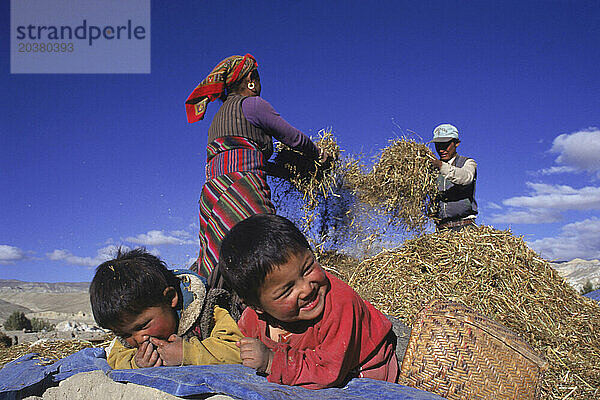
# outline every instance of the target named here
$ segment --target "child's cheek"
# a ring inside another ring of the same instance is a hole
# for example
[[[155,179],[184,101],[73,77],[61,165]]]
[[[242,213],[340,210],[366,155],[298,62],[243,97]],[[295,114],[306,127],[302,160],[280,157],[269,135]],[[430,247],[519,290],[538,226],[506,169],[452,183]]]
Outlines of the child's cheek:
[[[283,313],[289,314],[295,312],[297,308],[297,302],[294,298],[290,298],[281,303],[281,309]]]
[[[314,274],[315,272],[315,280],[319,281],[321,283],[325,283],[327,280],[325,271],[319,264],[319,268],[315,268]]]
[[[314,268],[314,272],[324,277],[325,276],[325,272],[321,265],[319,263],[318,266]]]

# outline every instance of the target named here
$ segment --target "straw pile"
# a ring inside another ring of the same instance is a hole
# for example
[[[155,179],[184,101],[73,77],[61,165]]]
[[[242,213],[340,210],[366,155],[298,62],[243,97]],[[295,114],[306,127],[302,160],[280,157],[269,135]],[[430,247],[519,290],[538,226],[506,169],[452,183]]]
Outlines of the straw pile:
[[[407,138],[400,138],[391,141],[389,145],[380,152],[372,169],[365,173],[365,167],[358,162],[350,162],[346,165],[344,178],[355,193],[359,202],[369,206],[378,213],[387,217],[390,223],[408,231],[422,232],[431,220],[430,215],[434,214],[437,205],[435,199],[438,193],[437,184],[437,177],[439,173],[432,165],[429,160],[433,155],[426,145]]]
[[[348,263],[348,270],[340,271],[351,286],[383,312],[398,317],[410,325],[419,311],[430,299],[439,298],[458,301],[505,325],[517,333],[549,361],[550,368],[544,376],[542,392],[545,399],[600,398],[600,306],[595,302],[580,295],[560,278],[550,264],[528,248],[523,240],[512,235],[511,231],[501,231],[483,226],[459,231],[442,231],[408,240],[397,250],[384,252],[353,267]]]
[[[316,140],[313,140],[319,148],[333,156],[333,161],[322,164],[317,160],[311,159],[282,143],[278,143],[276,147],[277,153],[274,160],[275,165],[284,170],[287,175],[287,179],[295,190],[299,191],[302,195],[306,210],[308,211],[313,210],[317,207],[320,197],[325,198],[331,193],[336,180],[336,170],[338,163],[340,152],[340,148],[333,135],[331,129],[319,131]]]
[[[98,347],[107,347],[110,342],[109,340],[99,344],[95,344],[91,342],[82,340],[40,340],[33,343],[24,343],[5,348],[0,348],[0,367],[24,355],[37,352],[40,365],[45,365],[53,363],[58,360],[73,354],[85,348]]]
[[[368,168],[360,157],[346,156],[340,159],[340,150],[330,130],[321,130],[317,142],[318,146],[334,156],[334,163],[324,166],[279,143],[275,166],[281,171],[275,174],[285,177],[274,182],[272,199],[278,210],[297,223],[308,237],[315,249],[328,248],[337,241],[353,242],[359,244],[387,234],[397,235],[420,234],[429,226],[436,211],[437,181],[438,172],[428,159],[434,157],[426,145],[405,137],[393,140],[379,153],[372,168]],[[301,210],[289,208],[289,204],[301,204]],[[297,216],[299,210],[303,215]]]

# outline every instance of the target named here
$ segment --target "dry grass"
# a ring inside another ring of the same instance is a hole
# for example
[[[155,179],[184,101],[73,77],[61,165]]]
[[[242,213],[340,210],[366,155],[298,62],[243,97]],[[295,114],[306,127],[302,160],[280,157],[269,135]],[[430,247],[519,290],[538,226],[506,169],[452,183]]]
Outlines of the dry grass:
[[[424,232],[429,226],[436,211],[437,181],[438,172],[428,160],[434,156],[425,144],[403,137],[394,140],[376,156],[372,167],[367,167],[361,157],[348,156],[340,157],[341,151],[331,130],[321,130],[316,141],[319,147],[334,155],[334,162],[322,165],[281,144],[277,146],[276,164],[286,177],[275,184],[274,199],[278,209],[285,209],[288,203],[300,200],[303,215],[297,221],[315,248],[319,249],[325,242],[330,241],[332,232],[336,237],[344,236],[356,243],[362,243],[394,231],[412,235]],[[333,200],[330,196],[338,198]]]
[[[58,360],[73,354],[85,348],[103,347],[107,347],[112,339],[107,337],[107,339],[101,343],[94,343],[89,341],[79,340],[41,340],[31,343],[24,343],[16,345],[10,347],[0,348],[0,367],[24,355],[32,353],[37,353],[40,365],[45,365],[53,363]]]
[[[387,216],[391,224],[408,231],[423,232],[428,225],[435,210],[436,204],[435,199],[438,193],[437,184],[438,171],[432,165],[429,160],[433,155],[426,145],[407,138],[400,138],[394,140],[379,153],[372,168],[365,173],[366,168],[358,161],[349,161],[344,168],[344,179],[347,184],[355,193],[359,202],[365,204],[380,214]]]
[[[314,210],[318,204],[319,198],[326,198],[331,194],[336,178],[336,171],[339,165],[340,152],[340,148],[333,135],[331,129],[319,131],[317,139],[312,139],[318,147],[333,156],[333,161],[323,164],[316,160],[311,159],[282,143],[278,143],[276,149],[277,153],[274,161],[277,166],[287,172],[288,176],[287,180],[291,183],[292,187],[301,193],[307,211]]]
[[[429,301],[435,298],[457,300],[505,325],[517,333],[549,361],[550,367],[543,380],[543,396],[547,399],[587,399],[600,397],[600,307],[598,303],[582,296],[567,284],[548,263],[529,248],[521,238],[516,237],[509,231],[501,231],[484,226],[456,232],[446,231],[427,234],[406,241],[401,248],[393,251],[386,251],[355,266],[351,263],[340,273],[360,294],[385,313],[394,315],[411,324],[419,310]]]

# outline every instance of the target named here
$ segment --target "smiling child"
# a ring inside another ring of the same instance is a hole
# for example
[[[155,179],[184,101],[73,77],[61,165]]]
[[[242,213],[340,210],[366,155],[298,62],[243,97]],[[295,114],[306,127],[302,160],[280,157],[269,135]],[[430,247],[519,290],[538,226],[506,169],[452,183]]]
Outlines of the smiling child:
[[[272,214],[257,214],[235,225],[225,238],[221,246],[220,261],[225,279],[248,306],[237,323],[245,336],[239,342],[242,363],[266,375],[270,382],[316,389],[343,385],[352,377],[363,377],[392,382],[398,382],[398,362],[395,354],[396,338],[386,317],[339,279],[323,270],[313,254],[305,237],[293,223],[283,217]]]

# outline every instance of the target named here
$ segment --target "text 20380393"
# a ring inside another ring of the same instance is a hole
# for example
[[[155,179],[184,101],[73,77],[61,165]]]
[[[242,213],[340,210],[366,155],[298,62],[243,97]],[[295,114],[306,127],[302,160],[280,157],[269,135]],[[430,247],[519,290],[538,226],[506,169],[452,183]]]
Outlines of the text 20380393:
[[[69,53],[74,51],[74,42],[29,42],[25,43],[21,42],[17,44],[18,52],[25,53],[64,53],[69,52]]]

